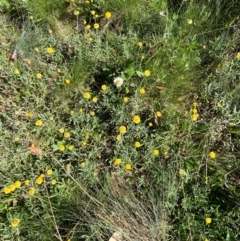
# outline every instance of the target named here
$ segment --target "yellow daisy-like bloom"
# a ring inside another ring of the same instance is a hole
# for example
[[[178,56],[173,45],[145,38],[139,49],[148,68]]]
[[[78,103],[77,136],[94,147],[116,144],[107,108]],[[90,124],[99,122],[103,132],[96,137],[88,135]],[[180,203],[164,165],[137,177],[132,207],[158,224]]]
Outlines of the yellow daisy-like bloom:
[[[65,150],[65,146],[64,145],[60,145],[59,148],[60,151],[64,151]]]
[[[38,54],[40,51],[38,47],[35,47],[34,49]]]
[[[29,65],[31,65],[31,60],[29,58],[27,61],[28,66]]]
[[[12,227],[17,227],[19,224],[20,223],[20,219],[13,219],[11,223]]]
[[[193,121],[197,121],[199,116],[198,114],[193,114],[191,117]]]
[[[41,79],[42,78],[42,74],[41,73],[37,73],[37,75],[36,75],[38,79]]]
[[[65,167],[66,167],[67,172],[70,172],[71,164],[69,163],[67,163]]]
[[[18,137],[17,135],[14,139],[15,142],[18,142],[20,139],[19,135]]]
[[[106,11],[105,16],[107,19],[111,18],[112,15],[111,12],[107,12]]]
[[[91,13],[93,16],[96,14],[95,10],[92,10]]]
[[[204,241],[209,241],[206,237]]]
[[[74,147],[73,145],[69,145],[68,148],[69,151],[71,151],[75,148]]]
[[[140,42],[138,42],[138,46],[141,47],[143,46],[143,44],[140,40]]]
[[[126,165],[125,163],[125,169],[127,170],[131,170],[132,168],[131,164],[127,163]]]
[[[85,142],[84,140],[82,143],[82,146],[86,146],[87,144],[86,140]]]
[[[70,0],[70,2],[75,2],[75,0]]]
[[[197,114],[198,112],[196,108],[195,107],[192,111],[193,114]]]
[[[27,187],[28,186],[30,182],[31,181],[27,179],[27,180],[24,181],[24,183]]]
[[[66,84],[70,84],[71,80],[70,79],[66,79],[65,82]]]
[[[74,110],[71,110],[70,113],[72,115],[75,113]]]
[[[141,146],[141,143],[137,141],[135,143],[135,147],[138,148]]]
[[[178,173],[181,178],[184,174],[184,170],[180,169]]]
[[[126,104],[129,100],[129,98],[128,97],[124,97],[123,100]]]
[[[121,140],[121,135],[117,135],[116,139],[119,141]]]
[[[92,42],[93,40],[93,38],[91,37],[89,37],[89,42]]]
[[[97,97],[93,97],[92,101],[95,103],[99,100],[98,99]]]
[[[65,132],[64,134],[64,138],[69,138],[70,137],[70,133],[69,132]]]
[[[50,29],[48,30],[49,34],[52,34],[52,30]]]
[[[159,118],[160,117],[162,116],[162,113],[159,111],[157,111],[156,114]]]
[[[54,178],[51,182],[52,185],[56,185],[57,182]]]
[[[87,21],[85,20],[83,20],[83,24],[86,25],[87,23]]]
[[[96,13],[94,17],[97,18],[100,16],[97,14]]]
[[[240,59],[240,53],[239,51],[236,55],[236,58],[239,59]]]
[[[52,169],[48,169],[47,171],[47,175],[52,175],[53,172]]]
[[[31,14],[29,17],[30,20],[33,20],[33,16]]]
[[[144,73],[145,76],[148,77],[151,75],[151,71],[149,70],[145,70]]]
[[[88,6],[90,3],[90,1],[86,0],[85,2]]]
[[[34,195],[35,193],[35,188],[31,187],[28,191],[29,196],[30,195]]]
[[[212,151],[212,152],[209,153],[210,158],[214,159],[215,157],[216,159],[216,153]]]
[[[91,96],[89,92],[85,92],[83,95],[84,98],[86,99],[90,99]]]
[[[193,107],[197,107],[198,105],[198,103],[197,102],[193,102]]]
[[[59,131],[62,135],[64,132],[64,128],[60,128]]]
[[[193,23],[192,19],[187,19],[187,23],[191,25]]]
[[[210,224],[212,222],[212,218],[208,217],[205,218],[206,224]]]
[[[157,156],[159,155],[159,150],[155,149],[154,148],[153,153],[156,157]]]
[[[141,94],[145,94],[146,92],[144,88],[140,88],[139,93]]]
[[[14,72],[17,76],[18,75],[20,74],[20,71],[17,69],[15,69]]]
[[[134,115],[132,120],[134,120],[132,121],[136,124],[139,124],[141,121],[140,116],[138,115]]]
[[[73,14],[76,16],[80,15],[79,14],[79,11],[75,10],[74,10]]]
[[[21,187],[21,182],[20,181],[16,181],[14,184],[15,187],[17,188]]]
[[[36,126],[42,126],[43,124],[42,120],[37,120],[35,123]]]
[[[52,54],[54,51],[55,50],[51,47],[48,47],[47,49],[47,53]]]
[[[15,185],[13,185],[13,184],[8,187],[9,188],[11,192],[15,191],[16,188]]]
[[[107,86],[106,85],[102,85],[101,88],[104,92],[107,88]]]
[[[41,185],[43,182],[43,178],[42,177],[38,177],[36,180],[36,184]]]
[[[120,133],[122,134],[126,133],[126,127],[124,126],[120,126],[119,129]]]
[[[95,116],[95,112],[94,111],[90,111],[90,115],[93,116]]]
[[[85,162],[82,162],[80,165],[81,168],[85,168],[86,164]]]
[[[5,187],[3,190],[4,193],[7,194],[11,193],[11,191],[9,187]]]
[[[86,29],[90,29],[91,27],[92,26],[88,24],[87,26],[86,24]]]
[[[33,113],[31,112],[27,112],[26,115],[26,117],[28,117],[32,118],[33,117]]]
[[[41,173],[43,174],[39,174],[41,175],[38,177],[43,178],[45,177],[45,174]]]
[[[114,160],[114,165],[120,165],[122,161],[120,158],[118,158]]]
[[[152,127],[154,125],[152,124],[154,123],[150,122],[148,123],[149,127]]]

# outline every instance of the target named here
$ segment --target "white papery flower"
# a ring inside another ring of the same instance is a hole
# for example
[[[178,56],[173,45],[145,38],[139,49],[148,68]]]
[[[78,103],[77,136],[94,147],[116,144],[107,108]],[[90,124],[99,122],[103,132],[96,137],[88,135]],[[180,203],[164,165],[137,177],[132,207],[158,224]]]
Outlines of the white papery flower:
[[[123,79],[120,77],[116,77],[113,81],[116,86],[119,87],[123,84]]]

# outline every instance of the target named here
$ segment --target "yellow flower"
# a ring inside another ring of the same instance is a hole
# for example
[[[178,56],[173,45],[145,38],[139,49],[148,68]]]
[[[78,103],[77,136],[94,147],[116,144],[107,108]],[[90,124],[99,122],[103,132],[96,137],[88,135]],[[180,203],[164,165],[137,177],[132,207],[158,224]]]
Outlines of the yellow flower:
[[[93,16],[97,13],[93,10],[92,9],[91,13]]]
[[[75,10],[74,10],[73,14],[76,16],[80,15],[79,14],[79,11]]]
[[[43,174],[39,174],[41,175],[38,177],[43,178],[45,177],[45,174],[41,173]]]
[[[151,71],[149,70],[145,70],[144,74],[147,78],[148,77],[151,75]]]
[[[31,117],[29,118],[33,117],[33,113],[31,112],[27,112],[26,115],[26,117]]]
[[[97,14],[96,13],[94,17],[97,18],[100,16]]]
[[[106,85],[102,85],[101,88],[104,92],[107,88],[107,86]]]
[[[42,126],[43,124],[42,120],[37,120],[35,123],[36,126]]]
[[[140,40],[140,42],[138,42],[138,46],[141,47],[143,46],[143,44]]]
[[[47,171],[47,175],[52,175],[53,172],[52,169],[48,169]]]
[[[64,132],[64,128],[60,128],[59,131],[62,135]]]
[[[199,116],[198,114],[193,114],[191,117],[193,121],[197,121],[197,120]]]
[[[142,61],[145,57],[144,55],[141,55],[141,56]]]
[[[64,138],[69,138],[70,137],[70,133],[68,132],[64,132]]]
[[[52,34],[52,30],[50,29],[48,30],[49,34]]]
[[[9,188],[11,192],[15,191],[16,188],[15,185],[13,185],[13,184],[8,187]]]
[[[204,241],[209,241],[206,237]]]
[[[11,191],[9,187],[5,187],[3,190],[4,193],[7,194],[11,193]]]
[[[193,106],[196,107],[198,106],[198,103],[197,102],[193,102]]]
[[[20,74],[20,71],[17,69],[16,68],[14,72],[16,75]]]
[[[216,153],[212,151],[212,152],[209,153],[209,155],[212,159],[216,158]]]
[[[194,23],[193,22],[192,19],[187,19],[187,23],[190,24]]]
[[[195,107],[192,111],[193,114],[197,114],[198,112],[196,108]]]
[[[119,141],[121,140],[121,135],[117,135],[116,139]]]
[[[162,116],[162,113],[159,111],[157,111],[156,114],[159,118],[160,117]]]
[[[124,97],[123,100],[126,104],[129,100],[129,98],[128,97]]]
[[[138,115],[134,115],[132,120],[134,120],[132,121],[136,124],[139,124],[141,121],[140,116]]]
[[[27,61],[28,66],[29,65],[31,65],[31,60],[29,58]]]
[[[47,49],[47,53],[52,54],[54,51],[55,50],[51,47],[48,47]]]
[[[75,0],[70,0],[70,2],[75,2]]]
[[[155,149],[154,148],[153,153],[156,157],[157,156],[159,155],[159,150]]]
[[[83,20],[83,24],[86,25],[87,23],[87,21],[85,20]]]
[[[145,92],[146,92],[144,88],[142,88],[139,90],[140,94],[145,94]]]
[[[83,96],[84,98],[89,99],[91,96],[89,92],[85,92]]]
[[[74,147],[73,145],[69,145],[68,148],[69,151],[71,151],[75,148]]]
[[[52,185],[56,185],[57,182],[54,178],[51,182]]]
[[[34,49],[38,54],[40,52],[38,47],[35,47]]]
[[[212,222],[212,218],[208,217],[206,217],[205,222],[206,220],[206,224],[210,224]]]
[[[219,101],[217,104],[217,107],[222,107],[221,103]]]
[[[83,108],[80,108],[79,111],[81,114],[83,112]]]
[[[36,180],[36,184],[41,185],[43,182],[43,178],[42,177],[38,177]]]
[[[37,75],[36,75],[38,79],[41,79],[42,78],[42,74],[41,73],[37,73]]]
[[[94,116],[95,114],[95,112],[93,111],[91,111],[89,112],[91,116]]]
[[[182,177],[184,174],[184,170],[180,169],[179,172],[178,172],[180,177]]]
[[[86,29],[90,29],[91,27],[92,26],[88,24],[87,26],[86,24]]]
[[[141,143],[137,141],[135,143],[135,147],[138,148],[141,146]]]
[[[126,133],[126,127],[124,126],[120,126],[119,129],[120,133],[122,134]]]
[[[154,125],[152,124],[154,123],[150,122],[148,123],[149,127],[152,127]]]
[[[65,82],[66,84],[70,84],[71,80],[70,79],[66,79]]]
[[[19,224],[20,223],[20,219],[13,219],[11,223],[12,227],[17,227]]]
[[[87,163],[83,162],[80,164],[81,168],[85,168],[86,164]]]
[[[28,186],[30,182],[31,181],[27,179],[27,180],[24,181],[25,185]]]
[[[31,187],[28,191],[29,196],[30,195],[34,195],[35,193],[35,188]]]
[[[85,2],[86,4],[90,4],[90,1],[86,0]]]
[[[17,135],[14,140],[16,142],[18,142],[20,139],[19,135],[18,137]]]
[[[82,146],[86,146],[87,144],[86,140],[85,142],[84,140],[82,143]]]
[[[20,181],[16,181],[14,184],[15,188],[17,188],[21,187],[21,182]]]
[[[112,15],[111,12],[107,12],[106,11],[105,16],[107,19],[111,18]]]
[[[237,52],[236,57],[238,59],[240,59],[240,52]]]
[[[93,97],[92,101],[95,103],[99,100],[98,99],[97,97]]]
[[[60,151],[64,151],[65,150],[65,146],[64,145],[60,145],[59,148]]]
[[[31,14],[29,17],[30,20],[33,20],[33,16]]]
[[[125,163],[125,169],[127,170],[131,170],[132,168],[131,164],[127,163],[126,165]]]
[[[120,158],[118,158],[114,160],[114,165],[120,165],[122,161]]]
[[[71,164],[69,163],[67,163],[65,167],[66,167],[67,172],[70,172]]]

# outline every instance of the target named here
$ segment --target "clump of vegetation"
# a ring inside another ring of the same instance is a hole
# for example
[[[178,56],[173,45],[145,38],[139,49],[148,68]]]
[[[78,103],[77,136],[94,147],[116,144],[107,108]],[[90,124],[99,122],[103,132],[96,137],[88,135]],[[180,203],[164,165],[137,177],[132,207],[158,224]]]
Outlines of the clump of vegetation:
[[[3,0],[0,5],[1,72],[0,77],[0,128],[1,132],[0,153],[1,188],[0,217],[1,240],[58,240],[65,241],[88,240],[139,240],[143,241],[152,240],[166,241],[175,240],[237,240],[240,234],[239,225],[240,178],[239,161],[239,92],[240,54],[239,43],[240,5],[238,1],[181,1],[90,1],[73,0],[67,1],[27,1]]]

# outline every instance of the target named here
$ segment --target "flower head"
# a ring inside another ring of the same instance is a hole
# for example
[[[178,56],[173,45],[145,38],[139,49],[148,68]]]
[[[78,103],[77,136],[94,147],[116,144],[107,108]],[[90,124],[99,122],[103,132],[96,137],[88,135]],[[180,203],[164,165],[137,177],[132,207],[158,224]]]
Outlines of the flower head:
[[[54,178],[51,182],[52,185],[56,185],[57,182]]]
[[[212,222],[212,218],[208,217],[205,218],[206,224],[210,224]]]
[[[120,165],[122,161],[120,158],[118,158],[114,160],[114,165]]]
[[[14,184],[15,187],[17,188],[21,187],[21,182],[20,181],[16,181]]]
[[[124,97],[123,100],[126,104],[129,100],[129,98],[128,97]]]
[[[94,26],[95,29],[99,29],[99,24],[97,23],[95,23]]]
[[[132,121],[136,124],[139,124],[141,121],[140,116],[138,115],[134,115],[132,120],[134,120]]]
[[[137,141],[135,143],[135,147],[138,148],[141,146],[141,143]]]
[[[51,47],[48,47],[47,49],[47,53],[52,54],[54,51],[55,50]]]
[[[78,10],[74,10],[73,14],[76,16],[80,15],[79,14],[79,11]]]
[[[123,84],[123,79],[120,77],[116,77],[113,81],[116,86],[119,87]]]
[[[53,172],[52,169],[48,169],[47,171],[47,175],[52,175]]]
[[[145,92],[146,92],[144,88],[140,88],[139,93],[141,94],[145,94]]]
[[[70,137],[70,133],[68,132],[64,132],[64,138],[69,138]]]
[[[193,23],[192,19],[187,19],[187,23],[191,25]]]
[[[120,133],[122,134],[126,133],[126,127],[124,126],[120,126],[119,129]]]
[[[59,148],[60,151],[64,151],[65,150],[65,146],[64,145],[60,145]]]
[[[41,185],[43,182],[43,178],[39,176],[36,180],[36,184]]]
[[[138,46],[141,47],[143,46],[143,44],[140,40],[140,42],[138,42]]]
[[[29,187],[28,194],[30,195],[34,195],[35,193],[35,188],[31,187],[30,189]]]
[[[66,79],[65,82],[66,84],[70,84],[71,80],[70,79]]]
[[[19,224],[20,223],[20,219],[13,219],[11,223],[12,227],[17,227]]]
[[[41,73],[37,73],[37,75],[36,75],[38,79],[41,79],[42,78],[42,74]]]
[[[157,117],[161,117],[162,115],[163,114],[159,111],[156,112]]]
[[[93,97],[92,101],[95,103],[99,100],[98,99],[97,97]]]
[[[11,193],[11,191],[9,187],[5,187],[3,190],[4,193],[7,194]]]
[[[17,69],[15,69],[14,73],[17,75],[21,74],[19,73],[21,72]]]
[[[102,85],[101,88],[104,92],[107,88],[107,86],[106,85]]]
[[[105,16],[107,19],[111,18],[112,15],[111,12],[107,12],[106,11]]]
[[[132,168],[131,164],[127,163],[126,165],[125,163],[125,169],[127,170],[131,170]]]
[[[89,99],[91,96],[89,92],[85,92],[83,95],[84,98]]]
[[[36,126],[42,126],[43,124],[42,120],[37,120],[35,123]]]
[[[144,73],[145,76],[148,77],[151,75],[151,71],[149,70],[145,70]]]
[[[216,153],[212,151],[212,152],[209,153],[209,155],[212,159],[216,158]]]
[[[153,151],[154,156],[158,156],[159,154],[159,150],[155,149]]]
[[[69,145],[68,148],[69,151],[71,151],[75,148],[74,147],[73,145]]]

